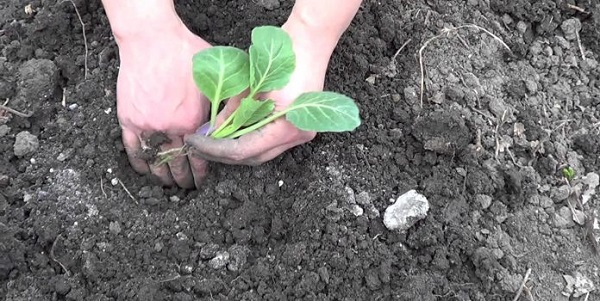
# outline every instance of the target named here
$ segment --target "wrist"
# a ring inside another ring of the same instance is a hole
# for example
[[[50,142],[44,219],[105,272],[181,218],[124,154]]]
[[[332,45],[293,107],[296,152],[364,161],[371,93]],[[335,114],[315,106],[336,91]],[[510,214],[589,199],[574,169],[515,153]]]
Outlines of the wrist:
[[[288,19],[281,27],[293,38],[294,43],[305,50],[313,50],[322,53],[322,55],[327,56],[332,54],[340,38],[341,34],[334,28],[319,24],[308,18],[305,18],[302,14],[293,12]]]
[[[111,29],[117,43],[125,39],[130,39],[141,36],[155,35],[162,32],[175,31],[179,30],[184,24],[176,13],[173,0],[153,0],[139,1],[103,0],[103,4],[110,23]]]

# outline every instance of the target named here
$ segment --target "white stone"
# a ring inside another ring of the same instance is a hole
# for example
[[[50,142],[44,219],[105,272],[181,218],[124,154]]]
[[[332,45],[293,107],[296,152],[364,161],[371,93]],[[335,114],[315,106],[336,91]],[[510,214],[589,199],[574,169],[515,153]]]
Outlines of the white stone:
[[[384,225],[390,230],[394,230],[405,231],[411,227],[420,220],[426,217],[429,209],[429,203],[425,196],[418,193],[414,190],[411,190],[397,198],[394,204],[390,205],[385,211],[384,216]]]

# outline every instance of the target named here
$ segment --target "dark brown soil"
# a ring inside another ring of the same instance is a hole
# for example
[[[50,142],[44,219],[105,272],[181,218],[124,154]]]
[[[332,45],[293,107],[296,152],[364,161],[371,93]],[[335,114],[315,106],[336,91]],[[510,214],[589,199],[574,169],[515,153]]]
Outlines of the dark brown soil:
[[[122,146],[115,108],[115,85],[118,68],[117,50],[100,1],[74,0],[84,21],[89,50],[86,57],[81,25],[70,2],[4,0],[0,6],[0,98],[19,111],[35,113],[29,119],[2,113],[0,123],[0,299],[10,300],[513,300],[527,270],[531,269],[527,289],[535,300],[570,300],[561,294],[567,284],[562,276],[580,274],[599,285],[598,257],[594,252],[590,229],[575,223],[568,205],[569,189],[560,170],[571,165],[577,173],[575,181],[600,169],[600,68],[600,5],[595,0],[366,1],[332,58],[326,89],[349,95],[359,102],[364,124],[354,133],[324,134],[258,168],[214,165],[204,187],[197,191],[161,188],[150,178],[137,176],[129,166]],[[212,43],[248,47],[250,27],[283,23],[294,1],[193,1],[177,1],[179,12],[191,29]],[[427,217],[403,234],[387,230],[381,220],[389,201],[414,188],[428,198],[431,207]],[[431,37],[444,33],[423,50],[426,92],[421,106],[419,50]],[[577,40],[570,40],[567,25],[575,17],[583,24],[579,33],[583,55]],[[486,32],[471,27],[442,32],[442,30],[473,23],[492,32],[510,46],[511,52]],[[584,206],[584,212],[592,218],[600,200],[594,195]],[[358,217],[351,209],[356,202],[366,210]],[[600,300],[600,294],[593,290],[586,300]],[[24,8],[29,2],[34,12],[27,14]],[[530,300],[525,291],[519,300]],[[392,56],[406,43],[393,62]]]

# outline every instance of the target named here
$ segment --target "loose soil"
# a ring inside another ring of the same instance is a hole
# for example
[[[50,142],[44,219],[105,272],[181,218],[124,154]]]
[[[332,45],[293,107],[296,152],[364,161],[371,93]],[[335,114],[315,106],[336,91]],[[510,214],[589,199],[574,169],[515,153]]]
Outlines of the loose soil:
[[[514,300],[528,269],[532,269],[519,300],[566,300],[564,275],[580,275],[599,285],[598,256],[594,248],[594,226],[589,222],[579,225],[568,206],[570,189],[561,172],[567,164],[576,170],[575,183],[600,168],[600,68],[600,4],[593,0],[366,1],[333,55],[325,88],[351,96],[359,103],[364,124],[354,133],[325,134],[257,168],[211,164],[211,173],[202,189],[191,191],[161,187],[152,178],[137,176],[128,164],[120,138],[115,106],[115,85],[118,68],[118,52],[100,1],[74,0],[85,26],[88,48],[87,54],[81,25],[71,2],[4,0],[0,6],[0,98],[15,110],[34,113],[27,119],[3,111],[0,130],[0,298],[5,300]],[[178,11],[192,30],[212,43],[247,48],[250,27],[284,23],[294,1],[177,1]],[[429,215],[403,234],[390,231],[382,224],[382,215],[391,200],[414,188],[430,200]],[[421,104],[420,49],[430,38],[442,34],[422,50],[426,90]],[[594,195],[582,206],[590,221],[600,200]],[[473,23],[491,32],[510,47],[511,52],[487,32],[472,27],[446,30]],[[594,291],[573,300],[600,300],[600,294]]]

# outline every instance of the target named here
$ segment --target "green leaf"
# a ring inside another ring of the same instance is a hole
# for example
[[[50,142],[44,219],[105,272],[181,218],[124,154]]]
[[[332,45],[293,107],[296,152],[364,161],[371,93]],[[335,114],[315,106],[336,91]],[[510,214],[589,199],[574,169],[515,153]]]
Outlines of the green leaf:
[[[249,126],[264,119],[273,111],[275,106],[274,101],[270,100],[260,101],[249,98],[244,98],[240,103],[239,107],[234,111],[231,123],[223,128],[214,133],[213,137],[218,138],[224,138],[234,133],[238,130],[243,127]]]
[[[249,67],[249,55],[242,50],[234,47],[226,46],[215,46],[201,51],[193,56],[193,77],[197,86],[204,95],[218,108],[218,104],[223,100],[239,94],[249,87],[250,74]]]
[[[249,101],[247,105],[248,107],[247,111],[244,116],[236,115],[236,117],[240,116],[237,121],[238,123],[246,119],[242,126],[244,127],[249,126],[265,118],[272,113],[275,107],[275,104],[273,100],[258,101],[251,99],[246,99]],[[236,123],[236,119],[234,119],[234,124]]]
[[[253,29],[251,37],[252,43],[249,49],[250,63],[250,80],[251,96],[261,92],[266,92],[281,89],[287,85],[295,68],[296,58],[293,49],[293,44],[291,38],[283,29],[273,26],[263,26]]]
[[[351,98],[334,92],[306,92],[298,97],[286,110],[286,119],[301,130],[319,132],[335,132],[352,131],[361,124],[358,107]]]

